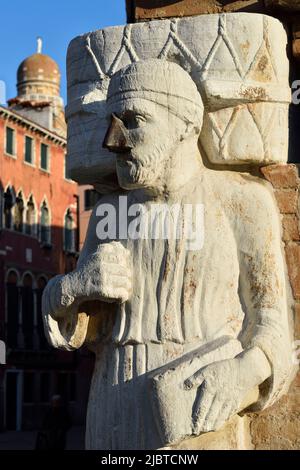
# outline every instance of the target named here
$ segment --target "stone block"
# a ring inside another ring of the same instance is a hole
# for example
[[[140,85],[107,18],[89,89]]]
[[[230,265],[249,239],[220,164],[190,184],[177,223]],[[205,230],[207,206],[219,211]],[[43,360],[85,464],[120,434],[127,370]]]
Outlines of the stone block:
[[[294,296],[295,299],[300,300],[300,245],[294,243],[292,244],[288,244],[285,249],[289,276]]]
[[[284,214],[294,214],[297,212],[298,200],[298,190],[296,189],[292,189],[288,190],[275,190],[275,195],[280,212]]]
[[[294,336],[295,340],[300,340],[300,303],[298,302],[296,302],[295,305],[295,316],[294,320],[295,324],[295,334]]]
[[[260,168],[262,173],[267,180],[271,182],[274,188],[279,189],[298,188],[300,183],[298,170],[297,165],[293,164],[279,164],[277,165],[272,165]]]
[[[252,443],[253,443],[255,450],[299,450],[300,446],[300,397],[299,382],[300,374],[298,373],[290,389],[289,394],[281,398],[278,403],[263,412],[259,415],[253,415],[250,426]]]
[[[292,48],[293,56],[296,58],[294,59],[300,60],[300,39],[298,38],[297,38],[293,40],[292,44]]]
[[[300,240],[299,225],[299,221],[296,215],[290,214],[285,214],[282,219],[283,233],[283,240],[286,241],[296,241]]]

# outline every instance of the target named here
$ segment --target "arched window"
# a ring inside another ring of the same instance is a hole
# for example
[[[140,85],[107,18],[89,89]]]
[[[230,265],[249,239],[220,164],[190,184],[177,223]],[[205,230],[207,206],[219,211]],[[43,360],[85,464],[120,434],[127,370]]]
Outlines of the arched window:
[[[26,274],[23,278],[23,285],[21,288],[21,293],[22,315],[22,328],[24,339],[24,343],[25,349],[33,349],[34,327],[34,300],[33,283],[33,279],[30,274]]]
[[[8,187],[4,194],[4,227],[8,229],[11,229],[13,224],[13,220],[12,211],[14,203],[13,190],[9,187]]]
[[[14,211],[14,230],[18,231],[19,232],[23,232],[23,220],[24,206],[23,195],[21,191],[20,191],[17,196]]]
[[[10,271],[7,276],[6,281],[6,339],[8,347],[13,349],[18,347],[18,340],[19,318],[19,299],[18,276],[15,271]]]
[[[64,223],[64,249],[69,252],[75,252],[76,247],[75,246],[75,226],[73,217],[70,209],[68,209],[65,216]]]
[[[35,222],[35,206],[32,195],[31,197],[30,195],[27,205],[26,210],[26,220],[25,233],[28,235],[35,235],[36,231]]]
[[[41,209],[41,223],[40,238],[40,242],[49,244],[50,242],[50,220],[49,209],[48,209],[46,201],[45,200],[42,204]]]

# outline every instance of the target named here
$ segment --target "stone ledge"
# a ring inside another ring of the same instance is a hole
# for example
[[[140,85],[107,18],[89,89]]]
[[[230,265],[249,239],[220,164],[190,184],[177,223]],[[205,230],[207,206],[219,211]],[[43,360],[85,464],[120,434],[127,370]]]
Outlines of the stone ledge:
[[[183,0],[179,1],[173,0],[126,0],[127,10],[128,22],[141,21],[174,17],[194,16],[195,15],[220,13],[225,12],[236,12],[240,11],[260,13],[266,13],[267,10],[264,4],[264,0],[235,0],[224,2],[219,2],[215,0],[205,0],[201,1],[197,0]]]

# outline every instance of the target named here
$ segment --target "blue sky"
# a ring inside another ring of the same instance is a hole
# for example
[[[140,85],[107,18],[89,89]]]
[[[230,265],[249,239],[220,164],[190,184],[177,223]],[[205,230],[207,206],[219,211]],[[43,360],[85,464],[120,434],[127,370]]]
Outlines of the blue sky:
[[[62,95],[65,100],[66,94],[65,61],[67,47],[71,39],[80,34],[105,27],[123,24],[126,22],[125,5],[125,0],[13,0],[1,1],[0,10],[0,79],[6,82],[6,95],[8,99],[16,96],[16,70],[23,59],[36,52],[36,37],[40,35],[43,39],[43,52],[54,58],[59,65],[62,75]]]

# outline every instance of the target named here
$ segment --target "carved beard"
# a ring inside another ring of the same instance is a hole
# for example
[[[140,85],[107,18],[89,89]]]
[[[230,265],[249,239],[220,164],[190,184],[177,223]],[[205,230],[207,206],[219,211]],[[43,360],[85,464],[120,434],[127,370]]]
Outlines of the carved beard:
[[[151,152],[147,153],[145,152],[141,158],[135,154],[135,150],[133,149],[128,156],[117,156],[117,173],[120,183],[124,183],[130,187],[155,187],[163,185],[163,181],[165,173],[165,169],[170,155],[170,142],[155,145],[151,148]]]

